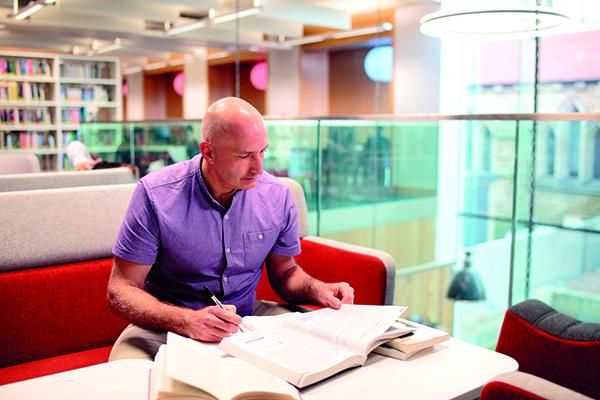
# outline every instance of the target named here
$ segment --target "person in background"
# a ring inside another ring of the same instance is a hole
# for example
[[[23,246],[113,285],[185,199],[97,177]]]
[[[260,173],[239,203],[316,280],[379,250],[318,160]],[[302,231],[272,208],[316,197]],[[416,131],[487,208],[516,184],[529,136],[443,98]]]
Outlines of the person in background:
[[[67,156],[73,166],[75,171],[79,171],[94,170],[112,168],[125,167],[129,168],[133,175],[137,177],[137,171],[136,167],[128,163],[112,162],[103,161],[101,158],[93,156],[86,150],[86,146],[81,141],[75,140],[69,143],[66,150]]]
[[[80,171],[94,169],[92,168],[103,160],[99,158],[94,159],[86,149],[85,145],[81,141],[75,140],[69,143],[66,149],[67,156],[76,171]]]
[[[271,303],[256,301],[256,290],[265,262],[271,286],[287,302],[298,304],[310,303],[336,308],[354,301],[353,289],[345,282],[325,283],[310,276],[296,263],[294,256],[300,252],[297,212],[290,192],[285,185],[263,170],[263,158],[268,146],[267,132],[260,112],[240,98],[229,97],[217,101],[209,107],[202,121],[202,137],[199,156],[158,170],[141,179],[134,192],[113,248],[114,260],[112,273],[108,285],[108,299],[111,310],[132,322],[117,339],[109,359],[136,358],[153,359],[160,345],[165,343],[167,330],[204,342],[216,342],[237,331],[242,316],[271,314],[279,312]],[[214,305],[205,286],[227,305],[223,308]]]

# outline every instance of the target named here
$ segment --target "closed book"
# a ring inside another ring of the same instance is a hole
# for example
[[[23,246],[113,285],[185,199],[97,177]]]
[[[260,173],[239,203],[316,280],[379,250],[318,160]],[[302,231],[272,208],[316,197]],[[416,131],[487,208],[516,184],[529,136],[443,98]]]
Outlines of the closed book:
[[[300,396],[297,390],[282,379],[270,374],[243,361],[226,355],[214,346],[201,343],[169,332],[167,338],[167,344],[160,347],[155,359],[155,363],[150,375],[150,400],[177,399],[235,400],[254,399],[293,400],[299,400]]]
[[[414,353],[420,350],[434,346],[449,339],[449,334],[444,331],[419,324],[413,322],[405,319],[399,318],[397,322],[397,326],[407,326],[415,328],[413,334],[409,336],[394,339],[385,343],[388,346],[400,350],[406,353]]]
[[[401,350],[391,347],[384,343],[375,349],[373,352],[384,356],[393,358],[401,360],[408,360],[417,355],[424,354],[433,350],[434,346],[432,346],[412,352],[405,352]]]

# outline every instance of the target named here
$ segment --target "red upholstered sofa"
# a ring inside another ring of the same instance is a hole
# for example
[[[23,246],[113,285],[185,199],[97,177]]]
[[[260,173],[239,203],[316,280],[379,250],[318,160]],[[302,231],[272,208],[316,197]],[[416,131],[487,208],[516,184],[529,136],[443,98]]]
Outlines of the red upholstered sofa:
[[[538,300],[527,300],[510,308],[505,315],[496,350],[512,357],[519,362],[519,371],[498,376],[483,387],[481,400],[542,399],[569,399],[600,398],[600,324],[584,323],[561,313]]]
[[[128,322],[109,312],[106,300],[106,288],[112,264],[110,248],[134,185],[110,185],[102,186],[0,193],[0,219],[0,385],[108,361],[111,345]],[[302,190],[294,181],[283,179],[295,195],[299,211],[302,237],[302,253],[298,258],[300,264],[310,273],[326,281],[346,280],[355,288],[356,303],[368,304],[392,304],[395,266],[392,257],[382,252],[320,238],[307,236],[307,212]],[[279,300],[268,284],[265,273],[258,289],[258,298],[270,300]]]

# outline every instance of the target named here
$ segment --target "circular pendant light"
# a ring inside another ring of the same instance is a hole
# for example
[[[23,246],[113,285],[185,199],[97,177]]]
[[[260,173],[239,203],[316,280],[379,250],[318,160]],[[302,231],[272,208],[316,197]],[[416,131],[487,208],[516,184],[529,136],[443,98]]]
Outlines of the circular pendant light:
[[[550,8],[540,7],[514,7],[510,8],[480,9],[475,10],[445,11],[430,13],[420,19],[420,29],[422,33],[432,36],[440,37],[453,36],[495,36],[510,37],[514,36],[525,37],[537,36],[543,31],[547,31],[569,20],[567,15]]]

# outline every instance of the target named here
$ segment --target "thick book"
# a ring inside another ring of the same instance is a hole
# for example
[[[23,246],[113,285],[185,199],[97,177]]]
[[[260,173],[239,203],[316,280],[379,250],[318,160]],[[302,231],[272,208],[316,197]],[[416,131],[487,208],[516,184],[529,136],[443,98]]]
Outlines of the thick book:
[[[406,307],[388,306],[344,305],[338,310],[328,308],[304,313],[296,313],[282,318],[282,323],[250,330],[227,337],[221,341],[219,348],[230,354],[280,377],[299,388],[313,384],[349,368],[363,365],[371,351],[382,343],[404,334],[413,329],[408,327],[398,328],[392,327],[392,323],[403,313]],[[252,320],[246,327],[257,320]]]
[[[176,400],[192,399],[221,400],[250,400],[255,399],[278,400],[301,400],[297,389],[280,378],[224,353],[216,347],[194,341],[172,333],[168,333],[167,344],[161,346],[156,356],[154,365],[150,375],[150,400],[161,400],[165,399]]]
[[[393,325],[399,328],[406,327],[410,327],[414,329],[413,334],[396,338],[384,343],[373,351],[376,353],[403,360],[407,360],[417,354],[421,354],[432,349],[435,345],[443,342],[449,339],[449,334],[444,331],[419,324],[413,322],[405,319],[400,318]]]

